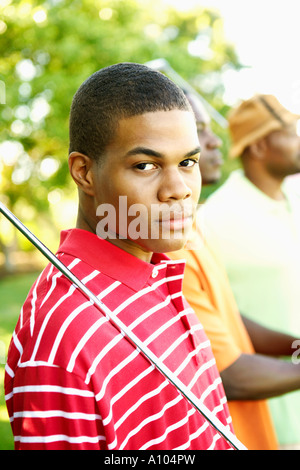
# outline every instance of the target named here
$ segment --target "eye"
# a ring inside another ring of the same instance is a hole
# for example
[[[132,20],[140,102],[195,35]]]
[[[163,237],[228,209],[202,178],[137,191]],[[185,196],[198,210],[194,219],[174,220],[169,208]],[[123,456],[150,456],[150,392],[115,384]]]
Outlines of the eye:
[[[138,170],[145,171],[149,171],[155,169],[156,169],[156,165],[154,163],[148,162],[144,162],[136,165],[135,166]]]
[[[202,133],[206,130],[206,126],[203,124],[199,123],[198,125],[197,123],[197,131],[198,133]]]
[[[180,166],[183,167],[192,167],[196,165],[197,163],[198,165],[198,160],[196,159],[186,159],[181,162],[180,161]]]

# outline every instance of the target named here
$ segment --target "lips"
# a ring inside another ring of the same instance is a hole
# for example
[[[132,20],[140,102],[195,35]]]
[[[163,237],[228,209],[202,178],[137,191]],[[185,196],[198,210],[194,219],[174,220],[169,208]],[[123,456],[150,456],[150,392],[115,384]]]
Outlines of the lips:
[[[189,207],[188,209],[179,212],[175,212],[171,210],[166,213],[162,214],[159,220],[159,223],[162,227],[167,228],[173,230],[180,230],[184,229],[193,222],[193,214],[194,214],[193,210]]]
[[[174,219],[164,220],[160,222],[161,226],[164,228],[175,231],[178,230],[183,230],[190,226],[192,222],[192,217],[187,217],[189,218],[184,217],[186,218],[176,219]]]

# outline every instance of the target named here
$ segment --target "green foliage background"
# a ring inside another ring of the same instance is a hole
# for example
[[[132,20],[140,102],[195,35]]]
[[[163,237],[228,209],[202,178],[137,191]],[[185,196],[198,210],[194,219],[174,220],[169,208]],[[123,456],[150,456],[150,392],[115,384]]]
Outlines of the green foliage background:
[[[79,85],[91,74],[104,66],[123,61],[144,63],[162,57],[186,80],[205,96],[208,101],[225,116],[227,109],[222,100],[223,89],[221,73],[226,67],[238,68],[239,64],[233,47],[224,40],[223,23],[217,12],[199,8],[186,12],[179,12],[164,4],[162,0],[47,0],[43,1],[27,0],[0,0],[0,79],[5,85],[5,104],[0,105],[0,198],[25,223],[53,249],[57,246],[58,233],[61,228],[67,228],[74,219],[76,210],[76,195],[74,186],[69,177],[67,163],[68,137],[68,116],[72,98]],[[21,245],[22,250],[31,250],[30,245],[11,229],[4,221],[0,221],[0,247]],[[215,130],[224,141],[223,150],[226,158],[228,143],[227,131],[217,126]],[[224,167],[224,179],[230,170],[230,164]],[[203,198],[215,188],[206,188],[203,193]],[[203,53],[203,43],[206,47]]]

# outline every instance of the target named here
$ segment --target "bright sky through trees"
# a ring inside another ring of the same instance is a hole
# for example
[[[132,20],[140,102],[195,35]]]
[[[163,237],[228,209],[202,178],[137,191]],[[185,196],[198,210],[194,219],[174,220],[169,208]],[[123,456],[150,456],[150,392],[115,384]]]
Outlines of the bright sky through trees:
[[[224,74],[224,82],[226,86],[226,93],[224,97],[229,104],[234,104],[239,98],[247,98],[256,92],[275,93],[281,101],[296,112],[300,112],[300,63],[298,59],[299,55],[300,35],[299,21],[300,15],[300,2],[296,0],[191,0],[162,0],[182,10],[197,5],[205,6],[218,9],[224,20],[225,37],[228,41],[233,42],[241,62],[249,67],[239,72],[229,71]]]

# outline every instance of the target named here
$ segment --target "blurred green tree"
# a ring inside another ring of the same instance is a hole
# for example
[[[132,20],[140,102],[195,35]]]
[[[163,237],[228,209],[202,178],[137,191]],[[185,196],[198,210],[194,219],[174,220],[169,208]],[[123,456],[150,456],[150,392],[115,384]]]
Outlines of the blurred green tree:
[[[222,86],[221,73],[224,67],[238,68],[239,64],[233,47],[224,40],[222,20],[216,12],[199,8],[186,12],[179,12],[159,0],[47,0],[43,1],[27,0],[0,0],[0,83],[5,85],[5,104],[0,100],[0,197],[22,220],[40,232],[44,229],[43,239],[51,244],[52,235],[62,224],[67,223],[66,211],[72,211],[72,204],[62,206],[69,197],[69,202],[75,199],[74,188],[68,175],[67,159],[68,143],[68,116],[72,98],[79,85],[91,74],[102,67],[115,63],[125,61],[142,63],[162,57],[166,59],[176,71],[196,88],[222,113],[227,112],[222,100]],[[15,242],[16,234],[0,220],[0,249],[8,254],[6,246]],[[24,248],[30,249],[28,242],[17,240]],[[226,132],[221,130],[222,138],[226,141]]]

